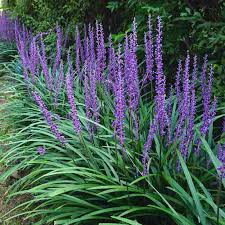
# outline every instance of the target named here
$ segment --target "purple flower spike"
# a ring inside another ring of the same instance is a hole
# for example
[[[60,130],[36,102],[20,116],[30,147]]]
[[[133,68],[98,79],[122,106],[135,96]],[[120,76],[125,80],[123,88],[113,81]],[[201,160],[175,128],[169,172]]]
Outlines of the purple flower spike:
[[[46,151],[45,147],[41,146],[37,148],[37,150],[40,155],[44,155],[46,152]]]
[[[72,86],[73,86],[73,83],[75,78],[75,74],[71,60],[70,54],[70,50],[69,48],[67,55],[68,69],[70,74]]]
[[[196,87],[195,86],[195,85],[197,78],[197,57],[195,54],[193,64],[192,80],[192,88]]]
[[[107,80],[108,84],[108,90],[111,90],[114,82],[115,82],[116,70],[116,58],[115,49],[113,47],[111,34],[109,37],[109,41],[108,58],[108,76]]]
[[[37,72],[37,70],[39,62],[38,53],[38,49],[36,43],[36,38],[34,37],[31,42],[30,44],[29,55],[30,56],[29,63],[29,68],[31,73],[32,79],[33,84],[35,81],[36,76]]]
[[[220,143],[218,146],[218,158],[221,162],[225,163],[225,147],[223,150],[223,147]]]
[[[89,45],[90,49],[90,62],[92,69],[95,67],[95,47],[94,36],[93,27],[91,27],[90,23],[88,29],[89,36],[89,40],[90,44],[89,42],[90,47]]]
[[[91,100],[90,91],[89,78],[87,72],[87,62],[85,62],[84,67],[84,87],[85,103],[86,115],[87,119],[91,119],[92,115],[91,110]]]
[[[74,129],[76,133],[80,134],[81,130],[81,125],[80,120],[79,120],[77,111],[76,107],[75,100],[73,92],[73,86],[71,76],[70,70],[69,69],[67,75],[66,79],[66,83],[67,95],[71,110],[72,117]]]
[[[133,38],[133,41],[134,51],[138,50],[137,49],[138,44],[137,35],[137,26],[136,19],[135,16],[133,22],[132,26],[132,30],[133,36],[132,34]]]
[[[222,147],[219,143],[218,148],[218,158],[222,164],[222,165],[217,168],[220,173],[220,176],[223,178],[225,178],[225,146]]]
[[[212,123],[214,118],[216,114],[217,104],[217,100],[215,97],[211,107],[207,113],[207,116],[205,116],[205,119],[203,114],[203,124],[200,129],[202,135],[205,137],[208,133],[209,128]]]
[[[154,59],[153,52],[154,54],[153,48],[152,31],[151,18],[149,15],[148,25],[148,29],[149,29],[147,34],[145,34],[144,39],[145,43],[145,47],[146,65],[146,74],[144,79],[143,80],[143,85],[148,81],[152,81],[153,79],[153,75]]]
[[[115,105],[115,112],[114,110],[115,119],[113,123],[113,126],[115,135],[119,140],[120,145],[122,146],[123,150],[125,150],[124,147],[125,136],[124,133],[124,122],[126,107],[124,92],[124,84],[122,68],[122,62],[123,64],[121,57],[121,46],[119,45],[118,47],[117,62],[118,78],[115,83],[114,85]]]
[[[40,61],[42,66],[44,76],[45,76],[46,83],[49,90],[52,90],[52,76],[51,78],[48,70],[48,68],[46,54],[45,46],[43,40],[41,36],[41,54],[39,54]]]
[[[35,102],[38,104],[39,108],[42,112],[42,113],[46,120],[48,124],[49,125],[52,132],[59,141],[64,145],[65,143],[65,138],[61,132],[59,131],[58,126],[58,125],[53,122],[53,120],[51,112],[49,111],[48,110],[45,104],[38,93],[36,92],[32,92]]]
[[[62,62],[61,61],[59,72],[59,76],[58,74],[57,81],[55,86],[55,90],[54,103],[55,107],[59,106],[58,105],[58,97],[62,86],[64,81],[64,67]]]
[[[149,151],[151,148],[154,137],[157,131],[157,123],[156,119],[155,119],[150,126],[149,132],[148,135],[146,142],[144,146],[144,149],[142,157],[142,161],[144,169],[142,173],[143,177],[145,175],[147,175],[147,167],[149,156]]]
[[[97,60],[96,65],[97,63],[96,73],[98,81],[104,81],[104,73],[106,61],[106,52],[104,44],[104,34],[102,24],[96,21],[96,28],[97,46]]]
[[[165,134],[165,130],[164,130],[167,124],[167,119],[165,103],[165,95],[166,97],[165,88],[166,83],[165,78],[165,76],[163,70],[162,50],[162,29],[161,18],[159,17],[156,19],[158,20],[157,33],[156,41],[155,54],[155,60],[157,69],[156,72],[156,107],[157,117],[160,129],[160,134],[163,135]]]
[[[187,118],[189,112],[190,96],[190,86],[189,75],[189,71],[190,57],[188,52],[187,51],[187,56],[185,61],[185,65],[183,81],[183,94],[181,103],[181,107],[179,107],[180,117],[179,115],[178,123],[176,129],[176,139],[180,137],[182,133],[182,128],[185,123],[185,121]]]

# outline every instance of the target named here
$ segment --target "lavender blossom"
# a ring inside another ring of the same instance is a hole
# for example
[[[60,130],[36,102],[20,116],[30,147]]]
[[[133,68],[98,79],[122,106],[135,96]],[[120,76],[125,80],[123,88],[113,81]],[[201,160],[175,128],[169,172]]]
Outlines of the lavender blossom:
[[[203,124],[200,130],[202,135],[206,135],[208,131],[210,125],[213,119],[215,112],[216,109],[214,109],[216,106],[216,101],[214,98],[214,102],[211,110],[210,107],[211,107],[210,105],[212,92],[212,88],[213,72],[213,68],[211,64],[210,68],[210,72],[209,75],[208,84],[206,83],[206,79],[205,81],[203,97]]]
[[[33,84],[35,81],[35,79],[36,75],[39,62],[38,53],[38,49],[36,43],[36,37],[34,37],[31,42],[30,44],[29,57],[30,55],[29,64],[29,68],[31,73]]]
[[[156,119],[155,119],[150,126],[149,132],[148,135],[146,142],[144,146],[144,150],[142,156],[142,161],[144,169],[143,168],[142,176],[147,175],[147,166],[149,157],[148,154],[149,156],[149,151],[151,148],[154,137],[157,131],[157,123],[158,123]]]
[[[192,90],[195,86],[195,85],[197,78],[197,57],[195,54],[193,61],[194,59],[193,64],[192,79],[192,86],[191,84],[192,88],[191,86]]]
[[[120,145],[122,146],[124,152],[124,143],[125,139],[124,130],[124,122],[126,107],[124,92],[124,82],[122,72],[123,74],[122,64],[121,51],[121,47],[119,44],[118,49],[117,60],[118,80],[117,79],[114,85],[115,105],[115,109],[114,113],[115,119],[113,123],[114,131],[115,135],[119,140]]]
[[[26,83],[29,81],[28,66],[29,65],[27,52],[26,47],[26,39],[23,39],[19,34],[17,42],[17,47],[22,63],[23,69],[23,73],[24,79]]]
[[[167,127],[168,133],[167,131],[168,135],[168,144],[169,146],[172,142],[172,115],[173,107],[172,109],[173,105],[172,106],[173,102],[173,89],[171,85],[169,93],[169,97],[167,105],[167,109],[168,123],[168,129]]]
[[[90,79],[90,90],[91,100],[91,104],[92,112],[94,117],[94,121],[97,123],[99,123],[99,108],[97,94],[97,83],[96,70],[94,67],[93,70],[90,63],[88,70],[89,75],[88,75]]]
[[[39,108],[42,112],[42,113],[46,120],[48,124],[49,125],[52,132],[59,141],[64,145],[65,143],[65,138],[61,132],[59,131],[58,126],[58,125],[53,122],[53,120],[51,112],[49,111],[48,110],[45,104],[38,93],[38,92],[33,91],[35,92],[32,92],[35,102],[38,104]]]
[[[53,86],[52,82],[53,83],[52,81],[52,77],[50,77],[49,71],[48,69],[47,60],[45,46],[41,35],[41,53],[39,55],[40,60],[42,67],[44,76],[45,76],[46,83],[49,90],[52,90],[52,84]]]
[[[155,55],[156,68],[157,66],[156,75],[156,109],[158,121],[160,129],[160,134],[164,136],[165,132],[164,130],[167,124],[167,118],[165,104],[165,95],[166,97],[165,88],[166,83],[165,78],[165,76],[163,70],[162,50],[162,28],[161,19],[160,17],[157,18],[158,22],[156,42]]]
[[[132,33],[133,47],[134,47],[133,51],[136,52],[138,46],[137,31],[137,25],[135,16],[133,21],[132,28]]]
[[[81,125],[80,120],[79,120],[77,111],[76,107],[75,100],[73,92],[73,87],[71,74],[69,69],[67,75],[66,80],[66,85],[67,95],[71,110],[72,117],[74,129],[77,134],[80,134],[81,130]]]
[[[203,117],[203,124],[200,129],[201,133],[204,137],[207,135],[210,125],[211,125],[216,114],[217,103],[217,99],[215,97],[214,100],[212,104],[211,108],[207,113],[207,117],[204,118],[204,114]]]
[[[188,140],[192,141],[194,134],[194,123],[196,111],[196,99],[195,90],[193,87],[191,91],[190,106],[189,118],[187,132]]]
[[[96,74],[98,81],[103,81],[104,79],[104,72],[106,64],[105,59],[106,61],[106,52],[104,44],[104,34],[102,24],[96,21],[96,28],[97,46],[97,63],[96,61],[97,66],[96,70]]]
[[[221,162],[225,163],[225,147],[223,150],[223,147],[220,143],[218,146],[218,158]]]
[[[144,39],[145,43],[145,47],[146,65],[146,74],[143,80],[143,84],[144,84],[148,81],[152,81],[153,79],[153,71],[154,63],[153,48],[152,31],[151,19],[149,15],[148,25],[148,29],[149,29],[147,34],[145,34]]]
[[[41,146],[37,148],[37,150],[40,155],[44,155],[46,152],[46,151],[45,147]]]
[[[70,50],[69,48],[67,55],[68,69],[70,74],[72,85],[73,87],[73,83],[75,78],[75,74],[72,63],[70,54]]]
[[[62,62],[61,61],[59,72],[59,76],[58,74],[57,81],[55,87],[54,103],[55,107],[59,106],[58,105],[58,98],[62,85],[64,81],[64,67]]]
[[[127,86],[129,100],[128,98],[129,106],[130,110],[134,112],[138,109],[140,94],[139,86],[138,71],[138,67],[136,51],[136,41],[134,35],[130,35],[130,41],[129,52],[127,53],[128,61],[128,65],[127,65],[129,68],[127,76],[126,74],[127,80],[126,84]]]
[[[220,173],[221,178],[225,178],[225,147],[223,147],[220,145],[218,145],[218,159],[220,160],[221,164],[218,168],[217,168]]]
[[[87,62],[85,62],[84,67],[84,87],[85,103],[86,115],[87,119],[91,119],[92,115],[91,110],[91,104],[92,106],[90,92],[89,78],[87,72]]]
[[[92,69],[95,67],[95,47],[94,36],[93,29],[89,23],[88,31],[89,35],[89,39],[90,45],[89,44],[90,50],[90,62]]]
[[[179,110],[180,112],[180,117],[179,117],[177,126],[176,131],[176,138],[179,138],[182,133],[182,128],[189,113],[190,96],[190,92],[189,69],[190,57],[188,52],[187,55],[185,62],[184,76],[183,81],[183,89],[182,104]]]

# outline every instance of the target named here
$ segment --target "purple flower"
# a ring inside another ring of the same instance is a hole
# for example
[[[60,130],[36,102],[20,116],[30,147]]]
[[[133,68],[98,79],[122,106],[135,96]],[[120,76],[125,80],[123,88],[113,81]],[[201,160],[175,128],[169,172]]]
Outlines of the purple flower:
[[[66,81],[66,85],[67,95],[71,110],[72,117],[74,129],[76,133],[80,134],[81,130],[81,125],[80,120],[79,120],[77,111],[76,107],[75,100],[73,92],[73,86],[71,76],[70,70],[69,69],[67,74]]]
[[[46,151],[45,147],[41,146],[37,148],[37,150],[40,155],[44,155],[46,152]]]
[[[177,125],[176,132],[176,138],[179,138],[182,133],[182,129],[188,116],[189,111],[190,97],[190,96],[189,71],[190,57],[188,52],[187,55],[185,62],[185,65],[183,83],[183,94],[180,108],[179,109],[180,114]]]
[[[223,164],[217,168],[220,173],[220,177],[223,178],[225,178],[225,164]]]
[[[42,112],[42,113],[46,120],[48,124],[49,125],[52,132],[59,141],[64,145],[65,143],[65,138],[61,132],[59,131],[58,126],[58,125],[53,122],[53,120],[51,112],[49,111],[48,110],[45,104],[38,93],[38,92],[33,91],[35,92],[32,92],[35,102],[38,104],[39,108]]]
[[[153,71],[154,63],[153,48],[152,31],[151,18],[149,15],[148,24],[148,29],[149,29],[147,34],[145,34],[144,39],[145,44],[145,48],[146,66],[146,74],[143,80],[143,84],[144,84],[148,81],[152,81],[153,79]]]
[[[195,85],[197,78],[197,57],[195,54],[193,64],[192,80],[192,85],[191,83],[192,89],[196,86]]]
[[[70,50],[69,48],[67,55],[68,70],[70,74],[71,82],[73,87],[73,83],[75,78],[75,74],[72,63],[70,55]]]
[[[225,146],[221,147],[223,146],[219,144],[218,147],[218,158],[222,164],[222,165],[217,168],[220,173],[220,176],[223,178],[225,178]]]
[[[52,77],[50,77],[49,71],[48,69],[47,60],[45,46],[41,35],[41,53],[39,55],[40,60],[42,67],[44,76],[45,76],[46,83],[49,90],[52,90]]]
[[[166,134],[164,130],[167,124],[167,118],[165,104],[165,95],[166,97],[165,88],[166,83],[165,78],[165,76],[163,70],[162,50],[162,29],[161,18],[159,17],[156,19],[158,20],[157,35],[156,40],[155,55],[156,69],[157,67],[156,74],[156,104],[157,120],[159,124],[160,132],[161,136],[162,135]]]
[[[29,60],[29,68],[31,73],[33,84],[35,81],[35,77],[36,75],[39,62],[38,53],[38,49],[36,43],[36,37],[34,37],[31,42],[30,44],[29,55],[30,59]]]
[[[211,125],[216,114],[217,103],[217,99],[215,97],[211,107],[207,113],[207,117],[204,118],[204,114],[203,117],[203,124],[200,129],[201,133],[204,137],[207,135],[210,125]]]
[[[96,28],[97,46],[97,63],[96,61],[97,66],[96,70],[96,74],[98,81],[104,81],[104,73],[106,61],[106,52],[104,44],[104,34],[102,24],[96,21]]]
[[[124,53],[125,55],[125,75],[128,98],[128,101],[130,110],[134,112],[138,109],[140,94],[139,85],[138,72],[138,68],[136,52],[136,47],[135,42],[134,35],[130,35],[129,39],[130,43],[129,43],[127,39],[126,42],[125,49],[126,52]]]
[[[172,109],[173,105],[173,89],[171,85],[169,93],[169,97],[167,105],[167,109],[168,123],[168,130],[167,128],[168,132],[167,132],[168,134],[168,145],[172,143],[172,113],[173,107]]]
[[[223,147],[220,143],[218,146],[218,158],[221,162],[225,163],[225,148],[223,148]]]
[[[97,83],[96,70],[94,67],[93,69],[90,62],[89,66],[88,71],[89,76],[88,74],[90,81],[90,90],[91,100],[91,104],[92,112],[94,117],[94,121],[97,123],[99,123],[99,109],[97,93]]]
[[[133,21],[132,28],[132,32],[133,46],[135,48],[132,50],[136,52],[138,44],[137,35],[137,26],[136,19],[135,16]]]
[[[187,133],[188,139],[189,140],[191,141],[193,139],[194,133],[194,123],[196,111],[196,99],[195,90],[196,89],[192,88],[191,93],[190,106],[190,110],[188,120],[189,120],[188,123]]]
[[[90,91],[89,78],[87,72],[87,62],[85,62],[84,67],[84,89],[85,103],[86,115],[87,119],[91,119],[92,115],[91,106],[91,98]]]
[[[115,109],[114,113],[115,119],[113,123],[113,126],[115,135],[119,140],[119,142],[123,149],[124,151],[124,143],[125,139],[124,130],[124,122],[126,107],[124,92],[124,82],[122,73],[122,62],[123,64],[121,57],[121,47],[120,44],[118,48],[117,61],[118,78],[116,81],[114,85],[115,105]]]
[[[92,69],[95,67],[95,47],[94,36],[93,27],[91,27],[90,23],[88,29],[89,36],[89,40],[90,44],[89,42],[90,54],[90,62]]]
[[[57,81],[55,87],[54,102],[55,107],[59,106],[58,105],[58,98],[62,85],[64,81],[64,67],[62,62],[61,61],[59,72],[59,76],[58,74]]]
[[[143,168],[142,176],[147,175],[147,166],[149,157],[148,154],[149,156],[149,151],[151,148],[154,137],[157,131],[157,122],[155,118],[154,120],[150,126],[148,136],[144,146],[144,150],[142,156],[142,161],[144,169]]]
[[[215,114],[216,108],[216,100],[215,98],[212,106],[212,108],[210,103],[211,103],[212,88],[213,72],[213,68],[211,64],[210,68],[210,72],[209,74],[208,85],[205,81],[203,97],[203,125],[202,125],[200,130],[202,135],[207,135],[208,130],[211,123]]]

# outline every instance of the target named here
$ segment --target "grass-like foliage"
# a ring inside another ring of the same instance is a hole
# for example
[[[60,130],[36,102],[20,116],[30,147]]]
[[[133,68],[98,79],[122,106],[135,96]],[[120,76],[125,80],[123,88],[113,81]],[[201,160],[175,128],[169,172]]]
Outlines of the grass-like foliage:
[[[78,29],[76,32],[75,57],[73,48],[67,51],[63,46],[62,31],[57,26],[57,52],[47,54],[44,41],[44,34],[33,36],[25,30],[17,32],[17,45],[20,57],[6,65],[6,70],[15,81],[16,89],[15,98],[5,106],[7,113],[2,116],[13,128],[12,136],[5,139],[10,149],[1,156],[1,162],[8,166],[8,170],[1,176],[1,180],[7,179],[14,171],[21,171],[22,177],[13,184],[9,192],[9,202],[16,196],[25,195],[29,196],[28,200],[17,207],[21,213],[16,215],[35,219],[35,225],[52,224],[98,224],[105,225],[118,224],[142,225],[167,224],[194,225],[225,224],[224,193],[225,182],[223,178],[225,163],[224,137],[221,129],[214,126],[217,122],[221,123],[225,110],[212,95],[213,66],[207,68],[207,56],[201,67],[196,57],[191,57],[188,52],[185,63],[179,62],[176,85],[166,90],[166,76],[163,71],[162,48],[162,33],[161,18],[158,19],[156,39],[149,19],[149,29],[145,36],[146,72],[140,73],[143,64],[138,64],[137,55],[138,47],[135,20],[131,34],[127,34],[124,45],[119,44],[118,48],[114,48],[110,40],[106,48],[101,24],[96,23],[96,33],[90,25],[82,41]],[[5,214],[5,220],[10,222],[11,217]],[[217,148],[221,151],[217,157]]]

